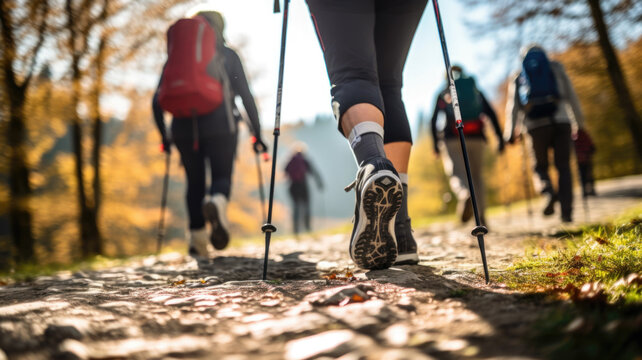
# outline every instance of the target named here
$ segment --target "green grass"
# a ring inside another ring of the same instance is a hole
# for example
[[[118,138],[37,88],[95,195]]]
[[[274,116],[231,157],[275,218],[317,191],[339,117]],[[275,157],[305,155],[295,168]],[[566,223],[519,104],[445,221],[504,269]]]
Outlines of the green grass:
[[[642,280],[628,279],[633,284],[628,284],[624,278],[632,274],[642,274],[642,209],[636,209],[608,224],[583,227],[580,235],[567,234],[566,245],[553,250],[541,249],[534,249],[524,258],[516,262],[499,279],[513,288],[525,291],[547,292],[575,300],[583,299],[592,295],[605,297],[605,301],[612,303],[620,301],[635,303],[642,303]],[[581,288],[593,282],[596,294],[588,294],[591,290]]]
[[[557,300],[552,303],[552,310],[544,314],[534,326],[532,339],[536,347],[543,351],[548,359],[642,359],[642,276],[642,207],[638,206],[606,224],[586,226],[579,232],[568,233],[560,239],[565,242],[564,246],[533,249],[523,258],[514,263],[499,279],[510,287],[529,293],[544,293]]]

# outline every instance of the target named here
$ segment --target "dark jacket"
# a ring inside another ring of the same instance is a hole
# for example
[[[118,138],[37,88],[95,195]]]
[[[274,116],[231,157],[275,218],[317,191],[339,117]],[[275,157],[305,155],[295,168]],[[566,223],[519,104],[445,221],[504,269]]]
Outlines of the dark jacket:
[[[258,111],[253,97],[240,59],[237,53],[226,46],[221,46],[218,51],[223,55],[225,67],[230,82],[229,86],[231,94],[228,94],[232,106],[235,107],[234,100],[237,95],[241,97],[246,112],[249,118],[252,133],[260,139],[260,125]],[[227,109],[224,100],[224,103],[211,113],[203,115],[197,117],[197,133],[200,138],[204,138],[223,135],[236,134],[236,124],[238,117],[233,121],[233,126],[230,125]],[[172,138],[192,138],[195,133],[193,127],[193,122],[191,118],[174,118],[172,122],[171,129]],[[158,99],[158,87],[153,98],[153,107],[154,119],[162,136],[166,139],[167,133],[163,116],[163,111],[160,106]]]
[[[449,89],[445,88],[438,96],[436,100],[435,106],[431,120],[431,130],[435,152],[439,154],[438,142],[448,139],[454,139],[458,138],[457,132],[453,131],[456,125],[454,110],[451,104],[446,100],[450,95]],[[500,143],[500,148],[503,147],[503,143],[502,132],[500,128],[496,114],[482,93],[479,92],[482,102],[482,115],[485,115],[489,118],[495,132]],[[443,112],[446,116],[446,124],[443,129],[437,129],[437,119],[440,112]],[[481,138],[485,140],[485,136],[482,131],[478,134],[465,135],[468,138]]]

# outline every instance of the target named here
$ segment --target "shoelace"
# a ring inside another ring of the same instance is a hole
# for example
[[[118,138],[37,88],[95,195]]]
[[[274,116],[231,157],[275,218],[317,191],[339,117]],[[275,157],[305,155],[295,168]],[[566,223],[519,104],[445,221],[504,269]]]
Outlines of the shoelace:
[[[350,184],[343,188],[345,192],[350,192],[352,189],[356,187],[357,183],[357,179],[356,179],[350,183]]]

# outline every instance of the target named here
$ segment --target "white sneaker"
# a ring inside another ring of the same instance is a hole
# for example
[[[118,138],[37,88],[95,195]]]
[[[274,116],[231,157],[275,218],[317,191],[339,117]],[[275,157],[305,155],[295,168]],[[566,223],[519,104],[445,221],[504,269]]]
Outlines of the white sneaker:
[[[189,231],[189,255],[194,258],[198,261],[204,261],[209,259],[209,249],[211,245],[209,244],[207,231],[204,227],[200,229],[194,229]]]
[[[355,216],[354,226],[350,243],[350,254],[352,259],[361,269],[386,269],[395,263],[397,256],[397,244],[395,234],[395,219],[403,198],[403,191],[401,182],[391,162],[385,158],[373,158],[361,166],[358,172],[356,180],[344,190],[356,189]]]
[[[222,194],[218,193],[211,196],[206,196],[203,205],[203,213],[206,221],[210,222],[211,226],[210,241],[216,250],[221,250],[226,248],[229,242],[229,223],[226,215],[227,203],[227,198]]]

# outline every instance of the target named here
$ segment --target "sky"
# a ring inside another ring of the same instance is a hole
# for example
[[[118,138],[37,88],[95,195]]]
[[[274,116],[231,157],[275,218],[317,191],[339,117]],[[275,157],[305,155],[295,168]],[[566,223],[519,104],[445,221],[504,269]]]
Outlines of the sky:
[[[230,47],[239,48],[246,72],[251,78],[250,85],[258,104],[262,126],[266,129],[272,128],[274,124],[279,55],[281,39],[282,14],[273,14],[273,0],[208,0],[199,5],[198,9],[212,9],[222,13],[226,21],[226,38]],[[283,123],[312,120],[317,114],[331,114],[330,86],[320,47],[304,0],[291,0],[288,24],[281,119]],[[434,105],[434,98],[444,83],[444,64],[433,9],[430,2],[423,15],[411,47],[404,73],[403,97],[413,129],[420,111],[431,112]],[[469,19],[474,19],[476,14],[464,11],[457,0],[445,0],[440,3],[443,22],[452,64],[463,64],[465,70],[477,77],[478,87],[490,97],[494,97],[497,84],[510,72],[505,60],[497,61],[492,56],[492,42],[488,39],[474,38],[471,32],[464,24],[463,13]]]

